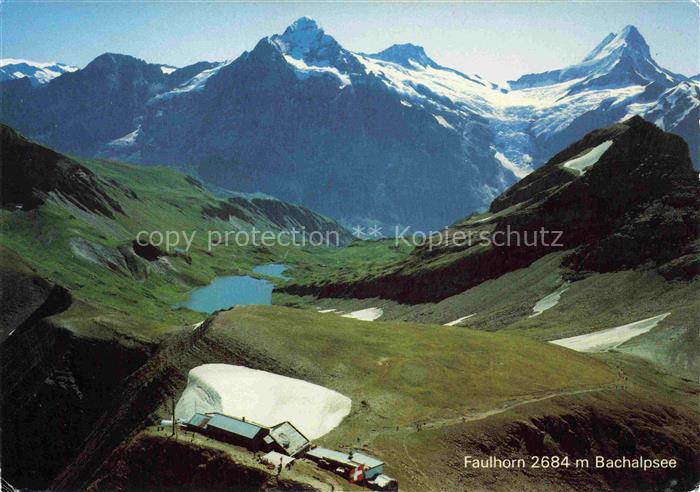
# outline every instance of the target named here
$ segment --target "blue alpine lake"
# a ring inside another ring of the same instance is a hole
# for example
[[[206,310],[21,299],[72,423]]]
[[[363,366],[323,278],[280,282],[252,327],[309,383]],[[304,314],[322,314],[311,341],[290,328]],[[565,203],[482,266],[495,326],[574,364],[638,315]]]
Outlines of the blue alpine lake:
[[[192,310],[211,314],[217,310],[230,308],[236,305],[257,304],[271,304],[274,285],[269,281],[246,276],[224,276],[215,278],[211,284],[192,290],[188,299],[175,305],[175,307],[186,307]],[[256,266],[253,271],[259,274],[282,279],[288,279],[282,273],[287,269],[287,265],[281,264],[268,264]]]

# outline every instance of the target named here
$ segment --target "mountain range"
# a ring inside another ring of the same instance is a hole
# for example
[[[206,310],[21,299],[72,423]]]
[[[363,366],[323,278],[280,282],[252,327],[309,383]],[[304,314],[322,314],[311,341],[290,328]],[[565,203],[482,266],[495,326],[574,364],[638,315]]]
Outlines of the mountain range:
[[[178,69],[117,54],[102,54],[83,68],[38,86],[26,77],[0,84],[3,95],[2,121],[41,142],[62,151],[80,155],[116,158],[138,163],[169,163],[215,185],[246,192],[264,192],[352,223],[367,219],[430,229],[442,228],[467,212],[486,208],[497,195],[545,163],[546,158],[595,129],[638,114],[665,130],[681,135],[689,144],[692,159],[697,165],[700,83],[695,79],[671,72],[656,64],[643,37],[633,25],[608,35],[580,63],[557,70],[523,76],[503,86],[438,64],[419,46],[399,43],[373,55],[346,50],[313,20],[303,16],[281,33],[261,39],[252,50],[226,62],[202,62]]]
[[[65,73],[78,71],[79,67],[53,62],[39,62],[17,59],[0,59],[0,82],[4,82],[9,80],[26,79],[34,86],[46,84],[55,78]]]

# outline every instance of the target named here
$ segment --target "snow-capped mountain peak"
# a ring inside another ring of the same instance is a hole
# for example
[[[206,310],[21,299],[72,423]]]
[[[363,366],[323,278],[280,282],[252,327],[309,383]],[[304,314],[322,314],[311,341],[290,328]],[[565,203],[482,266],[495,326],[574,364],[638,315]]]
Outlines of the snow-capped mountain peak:
[[[635,57],[650,60],[651,58],[650,49],[646,41],[634,25],[628,25],[617,34],[611,33],[592,51],[583,59],[582,63],[592,62],[602,60],[608,57],[619,57],[625,54]]]
[[[345,49],[331,36],[325,33],[315,20],[308,17],[301,17],[291,24],[281,35],[277,34],[265,39],[273,46],[277,48],[294,71],[299,79],[303,80],[309,77],[328,76],[338,80],[340,88],[351,85],[352,75],[362,69],[354,54]]]
[[[667,86],[676,84],[685,78],[660,67],[651,56],[649,45],[635,26],[628,25],[612,37],[610,35],[590,53],[585,58],[580,64],[565,69],[562,74],[567,79],[577,78],[584,69],[588,75],[584,85],[599,87],[616,87],[627,86],[631,84],[646,85],[652,81]]]
[[[288,35],[294,33],[304,32],[308,33],[315,32],[323,32],[316,20],[306,16],[302,16],[290,24],[285,31],[284,35]]]
[[[316,62],[313,64],[322,64],[325,62],[332,64],[333,59],[341,48],[334,38],[326,34],[316,21],[308,17],[301,17],[294,22],[286,29],[282,35],[275,35],[270,38],[273,43],[278,46],[283,53],[297,59],[304,60],[308,62]]]
[[[649,46],[635,26],[628,25],[619,32],[609,34],[579,63],[558,70],[526,75],[508,83],[512,89],[527,89],[581,79],[581,81],[571,88],[572,94],[585,88],[600,88],[623,87],[634,85],[646,85],[652,82],[657,82],[667,87],[674,85],[686,78],[660,67],[651,56]]]
[[[369,57],[399,64],[407,68],[413,68],[411,64],[416,64],[425,67],[439,67],[431,58],[426,55],[424,48],[410,43],[404,44],[395,44],[384,50],[376,54],[368,55]]]
[[[55,62],[39,62],[21,59],[6,58],[0,60],[0,82],[11,80],[26,78],[35,86],[45,84],[64,73],[77,71],[78,67]]]

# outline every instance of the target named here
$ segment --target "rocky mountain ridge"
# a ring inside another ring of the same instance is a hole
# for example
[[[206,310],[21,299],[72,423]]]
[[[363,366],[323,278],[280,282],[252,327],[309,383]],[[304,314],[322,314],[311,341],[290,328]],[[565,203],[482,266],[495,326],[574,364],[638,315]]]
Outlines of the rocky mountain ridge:
[[[592,132],[554,156],[544,165],[495,199],[487,213],[473,215],[436,234],[416,248],[406,260],[373,277],[348,284],[296,285],[285,286],[283,290],[296,294],[314,293],[321,296],[364,298],[378,297],[409,303],[435,302],[517,269],[526,267],[537,259],[554,252],[569,251],[564,263],[573,279],[589,271],[602,272],[637,269],[654,269],[669,279],[690,279],[698,274],[698,234],[700,191],[697,172],[692,168],[687,145],[680,137],[663,131],[640,117],[633,117],[625,122]]]

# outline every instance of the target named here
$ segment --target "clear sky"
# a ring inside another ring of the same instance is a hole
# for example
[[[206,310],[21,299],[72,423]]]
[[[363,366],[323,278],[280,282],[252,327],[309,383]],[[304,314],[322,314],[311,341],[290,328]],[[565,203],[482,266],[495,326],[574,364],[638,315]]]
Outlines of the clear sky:
[[[579,61],[609,32],[618,31],[628,24],[636,25],[649,44],[657,62],[670,70],[690,75],[700,72],[699,4],[688,0],[669,2],[570,2],[548,1],[510,2],[381,3],[357,2],[347,3],[197,2],[34,2],[15,0],[0,0],[2,16],[2,57],[62,62],[83,66],[100,54],[108,51],[129,54],[147,61],[181,66],[201,60],[217,61],[234,58],[253,47],[261,37],[283,31],[288,24],[303,14],[314,18],[345,47],[354,51],[377,52],[394,43],[410,42],[423,46],[431,57],[441,64],[496,81],[511,79],[522,74],[558,68]]]

